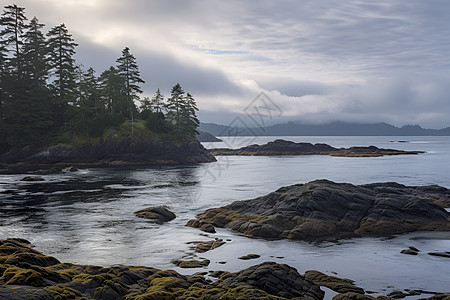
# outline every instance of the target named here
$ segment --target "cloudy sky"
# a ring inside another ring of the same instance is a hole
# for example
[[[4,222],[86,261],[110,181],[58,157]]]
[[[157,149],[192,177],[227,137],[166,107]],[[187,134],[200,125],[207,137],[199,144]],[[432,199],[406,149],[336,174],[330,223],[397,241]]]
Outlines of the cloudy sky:
[[[417,124],[430,128],[450,127],[450,0],[381,0],[373,1],[351,0],[256,1],[172,0],[157,1],[147,0],[15,0],[16,4],[25,7],[29,19],[36,15],[49,28],[64,22],[77,41],[77,61],[87,68],[92,66],[100,73],[114,63],[126,45],[137,58],[145,84],[145,95],[151,97],[158,87],[168,96],[172,86],[179,82],[185,90],[191,92],[199,103],[201,121],[226,124],[234,118],[245,114],[245,108],[263,91],[281,111],[269,121],[275,123],[291,121],[322,123],[332,121],[385,122],[395,125]],[[14,3],[3,0],[4,5]]]

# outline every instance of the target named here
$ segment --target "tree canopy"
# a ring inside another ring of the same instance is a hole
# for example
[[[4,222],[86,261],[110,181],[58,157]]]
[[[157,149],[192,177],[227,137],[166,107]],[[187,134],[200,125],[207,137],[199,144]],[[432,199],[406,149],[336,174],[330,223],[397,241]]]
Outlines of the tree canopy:
[[[141,120],[152,132],[184,136],[194,136],[199,123],[196,114],[198,108],[192,95],[185,92],[178,83],[171,90],[171,96],[166,99],[159,88],[152,98],[146,97],[140,98],[143,93],[142,85],[146,83],[141,77],[137,60],[128,47],[124,48],[114,64],[97,76],[93,68],[85,68],[76,62],[75,58],[77,44],[65,24],[53,26],[47,33],[42,32],[45,26],[34,16],[29,22],[25,14],[25,9],[16,5],[6,5],[0,19],[0,148],[29,145],[43,145],[63,141],[75,135],[83,135],[89,137],[97,137],[102,135],[106,129],[119,125],[128,119]]]

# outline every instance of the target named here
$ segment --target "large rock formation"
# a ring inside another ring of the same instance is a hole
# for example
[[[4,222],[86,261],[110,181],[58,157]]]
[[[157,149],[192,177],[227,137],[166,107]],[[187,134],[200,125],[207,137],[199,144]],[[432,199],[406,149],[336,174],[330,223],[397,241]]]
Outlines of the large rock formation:
[[[326,180],[317,180],[304,184],[299,184],[281,188],[267,195],[250,200],[238,201],[224,207],[210,209],[197,215],[197,219],[190,220],[186,226],[199,227],[209,223],[214,226],[230,228],[249,236],[268,238],[284,238],[302,240],[320,240],[364,236],[384,236],[422,230],[450,230],[449,213],[441,206],[435,203],[449,203],[450,190],[437,186],[424,186],[420,187],[406,186],[395,183],[378,183],[359,186],[345,183],[336,183]]]
[[[231,155],[254,156],[269,156],[292,155],[325,155],[347,157],[377,157],[387,155],[414,154],[426,153],[422,151],[409,151],[390,149],[383,149],[373,146],[363,147],[335,148],[329,145],[319,143],[315,144],[307,143],[297,143],[280,139],[261,145],[252,145],[240,148],[241,149],[218,148],[210,150],[211,154],[216,155]]]
[[[160,136],[161,137],[151,137],[125,136],[112,133],[103,138],[90,141],[89,139],[77,146],[65,144],[60,144],[49,147],[39,148],[29,147],[11,149],[6,152],[0,154],[0,163],[6,164],[7,167],[13,164],[20,163],[19,167],[23,166],[54,165],[54,164],[67,165],[73,164],[80,165],[112,165],[135,164],[180,164],[210,162],[215,161],[214,157],[194,138],[185,137],[182,141],[175,142],[172,138]]]
[[[28,241],[17,239],[0,240],[0,299],[37,299],[41,300],[64,299],[100,299],[105,300],[128,299],[257,299],[280,300],[301,297],[296,299],[318,300],[323,298],[323,293],[318,286],[308,279],[299,274],[295,269],[288,266],[274,263],[265,263],[234,273],[225,272],[214,284],[201,275],[184,276],[172,270],[159,270],[151,267],[133,266],[120,266],[106,267],[61,263],[54,258],[46,256],[31,248]]]

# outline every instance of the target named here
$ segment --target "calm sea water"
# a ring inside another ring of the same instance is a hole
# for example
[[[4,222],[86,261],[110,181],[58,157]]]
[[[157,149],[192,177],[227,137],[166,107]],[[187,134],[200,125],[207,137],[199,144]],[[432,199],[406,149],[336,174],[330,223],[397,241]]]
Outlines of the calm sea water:
[[[65,262],[102,265],[128,264],[170,268],[186,274],[208,270],[225,270],[234,271],[268,260],[286,263],[298,269],[300,273],[314,269],[333,275],[354,279],[361,287],[384,294],[393,289],[419,289],[450,292],[450,259],[428,256],[427,251],[450,251],[450,233],[437,238],[427,233],[405,235],[390,239],[369,238],[345,240],[338,243],[313,244],[296,241],[268,241],[243,237],[225,229],[220,229],[217,234],[208,236],[197,229],[185,227],[186,222],[204,209],[225,205],[237,200],[249,199],[266,194],[282,186],[325,178],[333,181],[360,184],[393,181],[409,185],[422,185],[437,184],[450,188],[450,137],[283,137],[283,139],[299,142],[326,143],[336,147],[363,146],[374,145],[379,147],[409,150],[425,150],[427,154],[368,158],[346,158],[323,156],[243,157],[234,156],[218,157],[218,162],[193,166],[151,167],[132,169],[84,169],[74,173],[64,173],[44,176],[47,181],[35,183],[19,182],[24,175],[0,175],[0,238],[19,237],[28,239],[40,250]],[[229,239],[226,245],[198,256],[212,260],[210,266],[203,269],[182,270],[171,264],[171,260],[194,255],[186,242],[200,240],[210,240],[215,237]],[[134,216],[136,210],[164,204],[178,215],[176,219],[162,226]],[[239,138],[225,138],[223,143],[205,143],[205,147],[239,147],[255,143],[261,144],[275,139],[275,137]],[[423,251],[417,256],[402,255],[400,251],[409,246],[414,246]],[[249,253],[261,254],[258,260],[243,261],[236,258]]]

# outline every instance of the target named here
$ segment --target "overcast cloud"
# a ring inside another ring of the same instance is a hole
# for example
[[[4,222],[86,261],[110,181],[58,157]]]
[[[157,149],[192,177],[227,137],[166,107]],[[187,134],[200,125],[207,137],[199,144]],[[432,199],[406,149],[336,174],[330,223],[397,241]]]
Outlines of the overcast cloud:
[[[64,22],[79,44],[77,60],[87,68],[92,66],[100,73],[114,63],[123,48],[128,46],[137,58],[145,84],[145,96],[152,96],[158,87],[168,96],[171,86],[178,82],[198,100],[201,121],[227,123],[242,111],[263,90],[283,111],[283,119],[317,123],[333,121],[387,122],[396,125],[416,123],[426,127],[438,128],[450,126],[450,25],[450,1],[443,0],[335,1],[241,1],[181,0],[177,1],[119,0],[16,0],[17,5],[25,7],[29,19],[36,16],[49,27]]]

